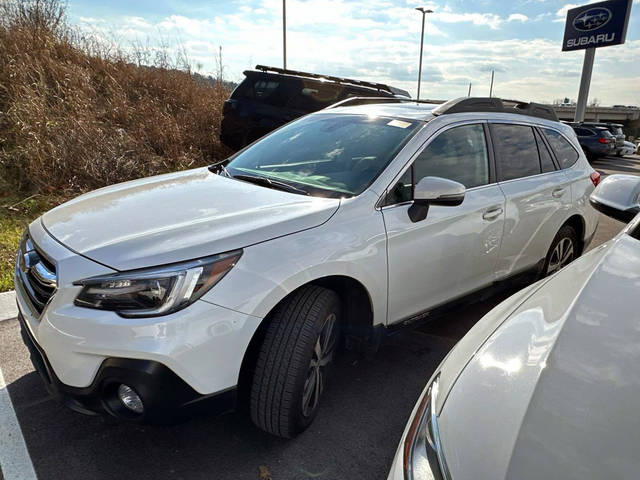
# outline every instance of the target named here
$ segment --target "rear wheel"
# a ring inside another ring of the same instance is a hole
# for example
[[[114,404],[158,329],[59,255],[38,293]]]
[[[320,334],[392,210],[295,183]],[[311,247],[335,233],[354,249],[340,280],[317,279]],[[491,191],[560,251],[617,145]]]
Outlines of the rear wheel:
[[[305,430],[312,422],[318,411],[321,396],[326,387],[327,378],[338,343],[341,306],[339,297],[335,292],[318,286],[308,286],[302,288],[278,306],[267,329],[264,341],[260,348],[251,389],[250,410],[252,421],[260,428],[274,435],[290,438]]]
[[[548,276],[556,272],[573,261],[578,255],[578,246],[577,235],[573,227],[565,224],[559,231],[553,241],[546,258],[543,271],[543,276]]]

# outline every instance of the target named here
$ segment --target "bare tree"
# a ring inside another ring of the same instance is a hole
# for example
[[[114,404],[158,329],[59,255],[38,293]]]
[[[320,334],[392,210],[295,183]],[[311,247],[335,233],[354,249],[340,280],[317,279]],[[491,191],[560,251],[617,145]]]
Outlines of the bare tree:
[[[223,62],[222,50],[222,46],[219,46],[219,50],[217,54],[215,55],[216,71],[216,79],[218,84],[221,84],[224,80],[224,70],[225,68]]]

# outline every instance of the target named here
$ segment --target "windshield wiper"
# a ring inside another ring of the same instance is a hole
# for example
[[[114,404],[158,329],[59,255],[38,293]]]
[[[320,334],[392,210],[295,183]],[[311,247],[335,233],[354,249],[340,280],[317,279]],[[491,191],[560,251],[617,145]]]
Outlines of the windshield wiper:
[[[236,179],[253,183],[289,192],[308,196],[309,192],[286,183],[277,180],[273,180],[266,177],[243,174],[238,174],[231,177]]]

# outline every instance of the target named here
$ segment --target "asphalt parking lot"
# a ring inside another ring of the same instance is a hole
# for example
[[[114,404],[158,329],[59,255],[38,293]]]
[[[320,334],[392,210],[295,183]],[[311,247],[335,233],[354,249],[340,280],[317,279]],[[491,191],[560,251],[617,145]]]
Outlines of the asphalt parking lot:
[[[68,410],[49,398],[29,360],[27,350],[21,342],[17,319],[0,322],[0,366],[33,467],[39,479],[81,478],[226,479],[385,479],[408,416],[427,379],[448,351],[469,328],[496,304],[514,291],[507,291],[489,300],[459,309],[417,330],[403,332],[390,338],[372,359],[347,352],[340,358],[317,420],[311,428],[297,439],[288,441],[270,436],[254,428],[244,411],[220,417],[200,417],[179,425],[167,427],[151,427],[111,423],[97,417],[86,417]],[[640,174],[640,156],[621,158],[612,157],[594,162],[593,166],[603,174],[621,173]],[[624,225],[602,216],[592,248],[617,234]],[[5,418],[0,418],[0,435],[6,435]],[[21,477],[12,474],[11,478],[0,475],[0,479],[13,480]]]

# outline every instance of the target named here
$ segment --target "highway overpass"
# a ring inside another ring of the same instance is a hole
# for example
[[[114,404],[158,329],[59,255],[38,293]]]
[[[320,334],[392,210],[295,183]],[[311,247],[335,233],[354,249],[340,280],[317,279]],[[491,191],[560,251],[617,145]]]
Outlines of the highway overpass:
[[[640,109],[627,107],[599,107],[587,107],[585,117],[585,121],[612,122],[622,122],[640,120]],[[573,121],[575,117],[575,106],[564,106],[552,105],[561,120]]]

